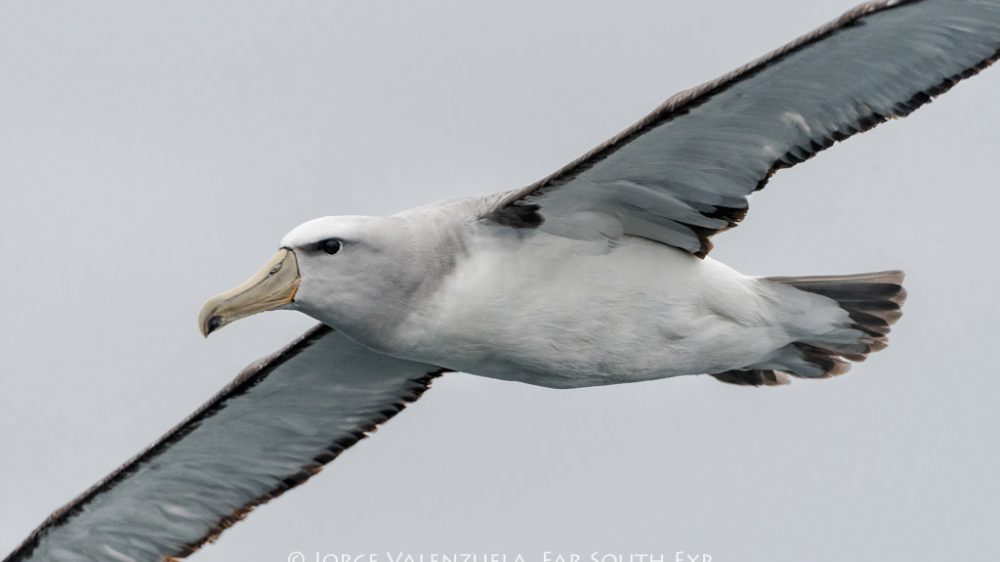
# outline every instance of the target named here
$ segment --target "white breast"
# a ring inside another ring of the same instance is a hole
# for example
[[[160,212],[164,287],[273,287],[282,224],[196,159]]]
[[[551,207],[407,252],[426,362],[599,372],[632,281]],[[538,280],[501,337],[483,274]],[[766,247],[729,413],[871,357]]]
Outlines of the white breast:
[[[400,329],[401,355],[473,374],[558,387],[572,387],[625,382],[686,374],[719,372],[748,364],[790,340],[772,318],[768,302],[757,291],[757,282],[713,260],[701,260],[679,250],[639,238],[625,237],[617,241],[568,239],[537,230],[525,233],[523,240],[485,228],[470,240],[467,252],[432,297],[416,310]]]

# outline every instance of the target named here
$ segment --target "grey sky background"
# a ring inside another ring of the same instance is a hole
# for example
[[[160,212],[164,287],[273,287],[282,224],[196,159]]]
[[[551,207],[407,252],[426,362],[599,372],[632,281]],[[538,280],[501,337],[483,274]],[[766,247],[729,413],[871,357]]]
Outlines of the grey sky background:
[[[441,198],[516,188],[553,170],[645,114],[672,93],[715,77],[842,13],[853,0],[720,2],[410,2],[0,2],[0,472],[0,553],[6,554],[49,514],[151,442],[223,386],[243,365],[283,345],[314,322],[287,311],[236,323],[206,341],[197,333],[196,314],[204,299],[245,279],[271,256],[282,234],[304,220],[328,214],[385,214]],[[283,562],[289,553],[506,552],[540,562],[542,552],[708,552],[718,561],[988,560],[1000,550],[999,376],[996,370],[996,233],[1000,71],[994,67],[909,117],[848,141],[777,177],[753,200],[745,224],[716,238],[715,257],[751,275],[849,273],[900,267],[907,271],[910,299],[888,349],[839,378],[776,389],[739,388],[701,377],[561,392],[455,374],[441,378],[424,398],[300,488],[257,511],[190,560]]]

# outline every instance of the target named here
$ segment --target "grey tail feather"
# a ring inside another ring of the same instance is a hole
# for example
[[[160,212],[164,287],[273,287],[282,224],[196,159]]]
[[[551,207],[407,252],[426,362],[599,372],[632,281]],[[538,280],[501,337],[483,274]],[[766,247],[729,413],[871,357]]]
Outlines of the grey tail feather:
[[[789,376],[784,372],[767,369],[749,369],[747,370],[731,370],[720,373],[712,374],[711,376],[722,382],[738,385],[759,386],[777,386],[789,384]]]
[[[848,361],[860,362],[865,360],[869,354],[885,348],[891,327],[901,316],[901,309],[908,295],[902,285],[904,277],[903,271],[894,270],[881,272],[835,276],[789,277],[770,277],[762,280],[790,286],[800,290],[820,295],[836,301],[840,307],[848,313],[851,323],[848,327],[860,331],[863,335],[855,341],[847,343],[818,340],[807,340],[794,342],[782,350],[784,357],[791,358],[789,371],[751,368],[723,372],[710,375],[721,381],[738,385],[771,386],[788,384],[791,376],[807,378],[826,378],[844,373],[850,368]],[[805,368],[795,369],[793,365],[800,365]]]

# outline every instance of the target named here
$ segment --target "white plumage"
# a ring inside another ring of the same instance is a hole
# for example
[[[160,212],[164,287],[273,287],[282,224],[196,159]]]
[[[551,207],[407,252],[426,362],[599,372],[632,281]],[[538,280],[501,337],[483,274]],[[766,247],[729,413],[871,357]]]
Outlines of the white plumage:
[[[688,374],[707,374],[734,385],[771,385],[835,375],[883,347],[905,297],[901,271],[818,277],[757,278],[745,276],[710,258],[712,235],[735,226],[746,215],[748,196],[765,185],[774,172],[800,162],[843,139],[895,117],[904,116],[1000,58],[1000,0],[903,0],[871,2],[723,77],[677,95],[616,137],[536,183],[502,194],[442,202],[387,217],[329,217],[308,222],[285,236],[275,257],[248,282],[207,302],[199,322],[205,335],[239,318],[274,308],[295,308],[324,323],[280,351],[250,366],[214,398],[148,448],[46,520],[5,561],[156,561],[187,556],[259,505],[297,485],[416,398],[443,372],[456,371],[559,388],[621,383]]]
[[[631,382],[686,374],[719,373],[783,365],[776,353],[796,341],[852,343],[865,335],[832,299],[798,290],[781,283],[745,276],[710,258],[701,259],[676,248],[637,237],[601,234],[578,237],[558,236],[542,230],[518,231],[479,220],[492,198],[477,198],[430,205],[390,217],[331,217],[308,222],[285,237],[281,244],[295,252],[303,280],[293,303],[287,305],[341,329],[366,347],[394,356],[480,375],[560,388]],[[344,248],[334,257],[309,250],[322,239],[342,239]],[[427,276],[427,256],[448,256]],[[826,370],[802,367],[804,376],[821,376]]]

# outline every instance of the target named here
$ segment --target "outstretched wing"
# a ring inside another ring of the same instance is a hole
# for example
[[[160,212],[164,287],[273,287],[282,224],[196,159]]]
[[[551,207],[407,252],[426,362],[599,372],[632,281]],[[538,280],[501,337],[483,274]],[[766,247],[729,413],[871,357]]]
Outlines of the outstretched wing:
[[[55,562],[150,562],[186,556],[260,505],[308,479],[326,464],[420,396],[442,369],[393,358],[368,350],[322,324],[277,353],[248,367],[226,388],[161,439],[46,520],[4,562],[36,561]]]
[[[904,116],[995,61],[1000,55],[1000,0],[881,0],[860,5],[836,20],[720,78],[674,96],[649,115],[610,140],[537,183],[503,196],[485,218],[514,227],[560,229],[580,212],[601,213],[618,221],[621,232],[662,242],[703,257],[711,250],[710,236],[735,225],[746,215],[748,195],[762,188],[776,170],[799,163],[836,142],[895,117]]]

